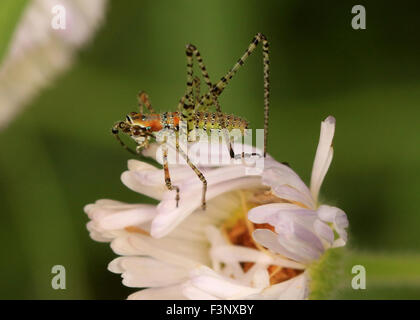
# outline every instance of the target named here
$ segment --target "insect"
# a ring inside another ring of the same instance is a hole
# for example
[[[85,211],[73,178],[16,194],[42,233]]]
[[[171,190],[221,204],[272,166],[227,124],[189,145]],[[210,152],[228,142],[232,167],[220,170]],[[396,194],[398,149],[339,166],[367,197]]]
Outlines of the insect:
[[[264,158],[266,154],[268,128],[270,84],[269,83],[269,45],[266,37],[259,32],[249,45],[245,52],[228,72],[216,84],[212,83],[200,53],[194,45],[188,44],[186,48],[187,70],[186,92],[179,102],[175,112],[155,113],[148,96],[145,92],[140,92],[138,96],[139,112],[132,112],[127,115],[125,120],[116,123],[112,128],[112,132],[121,145],[129,151],[135,154],[140,154],[142,150],[148,148],[151,141],[155,141],[158,134],[165,130],[169,131],[176,136],[176,150],[185,160],[203,184],[202,197],[202,209],[206,209],[206,202],[207,180],[198,168],[190,160],[179,144],[179,135],[182,128],[186,131],[187,142],[193,141],[192,135],[195,129],[202,129],[206,130],[213,129],[224,130],[229,132],[234,129],[239,129],[243,134],[248,125],[247,121],[239,117],[222,112],[218,99],[232,78],[260,43],[262,43],[264,80]],[[169,191],[176,190],[176,207],[180,199],[179,187],[172,184],[169,170],[168,157],[167,136],[162,141],[163,165],[165,183]],[[195,57],[202,75],[208,88],[207,92],[201,95],[199,77],[194,77],[193,68],[193,61]],[[119,136],[119,132],[127,134],[134,140],[137,146],[135,152],[126,146]],[[230,158],[238,158],[233,151],[231,140],[227,139]],[[239,157],[245,157],[244,152]],[[212,112],[210,108],[216,108]]]

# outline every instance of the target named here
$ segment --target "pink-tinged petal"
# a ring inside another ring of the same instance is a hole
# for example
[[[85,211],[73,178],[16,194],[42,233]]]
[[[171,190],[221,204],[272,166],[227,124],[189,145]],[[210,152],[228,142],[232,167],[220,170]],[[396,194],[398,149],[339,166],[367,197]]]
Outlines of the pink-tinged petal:
[[[329,247],[330,246],[333,244],[334,240],[334,233],[332,229],[325,223],[317,219],[314,223],[314,230],[317,235],[328,243]]]
[[[175,286],[170,286],[158,288],[150,288],[141,290],[134,293],[127,297],[128,300],[186,300],[186,297],[182,294],[182,290],[181,285],[173,285]]]
[[[313,223],[314,219],[316,219],[317,215],[315,211],[306,209],[291,203],[273,203],[259,206],[251,209],[248,213],[248,219],[255,223],[268,223],[275,226],[286,218],[297,222],[307,227],[311,227]]]
[[[140,288],[145,287],[156,287],[172,285],[179,283],[187,279],[189,269],[183,268],[148,257],[120,257],[115,259],[108,265],[108,269],[112,272],[116,273],[120,273],[123,279],[123,284],[128,287],[136,287]]]
[[[277,234],[267,229],[256,229],[252,235],[255,241],[256,241],[263,246],[274,252],[299,262],[302,261],[302,257],[286,249],[278,240]]]
[[[332,246],[344,246],[347,241],[347,233],[346,229],[349,224],[347,217],[344,211],[336,207],[325,205],[321,205],[318,209],[318,215],[320,219],[326,222],[332,223],[334,228],[339,236],[339,240],[338,238]]]
[[[272,192],[278,197],[285,200],[290,201],[297,202],[301,204],[310,209],[314,209],[315,208],[315,204],[312,198],[308,198],[308,194],[303,193],[296,189],[287,185],[280,185],[272,188]]]
[[[283,232],[278,232],[278,239],[279,243],[286,247],[290,251],[301,256],[301,261],[305,261],[308,262],[312,260],[318,259],[325,250],[323,245],[319,238],[313,233],[313,231],[303,227],[295,222],[291,222],[292,229],[291,232],[285,228]]]
[[[319,238],[311,231],[290,219],[284,219],[286,220],[276,225],[276,233],[273,232],[267,229],[256,229],[253,234],[254,239],[260,244],[275,252],[285,256],[296,261],[306,263],[319,258],[324,251],[324,248]]]
[[[321,124],[321,129],[319,141],[316,153],[312,170],[311,181],[310,188],[313,199],[317,201],[320,189],[323,181],[328,170],[333,157],[333,150],[332,143],[334,135],[335,127],[336,122],[334,117],[328,116]]]
[[[300,201],[310,208],[313,208],[313,201],[309,189],[296,173],[289,167],[283,164],[275,162],[269,158],[265,162],[265,166],[263,174],[263,184],[271,187],[277,196],[282,197],[284,194],[276,194],[276,190],[282,191],[281,186],[285,185],[294,189],[302,195],[296,196],[296,192],[292,194],[294,197],[298,197]]]

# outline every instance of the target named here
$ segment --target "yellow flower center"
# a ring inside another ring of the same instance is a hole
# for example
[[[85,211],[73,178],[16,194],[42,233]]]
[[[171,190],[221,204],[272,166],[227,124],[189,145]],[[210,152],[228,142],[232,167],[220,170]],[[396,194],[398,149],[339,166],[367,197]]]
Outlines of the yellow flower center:
[[[257,249],[270,255],[273,255],[267,249],[259,244],[253,239],[252,234],[255,229],[262,228],[269,229],[274,231],[274,227],[268,224],[256,224],[250,221],[247,216],[249,210],[260,205],[270,203],[280,203],[285,201],[275,196],[268,190],[261,190],[254,192],[245,190],[238,191],[241,201],[241,205],[234,211],[229,219],[225,221],[221,227],[222,232],[225,237],[231,244],[241,246]],[[291,279],[304,271],[291,268],[287,268],[270,264],[267,269],[270,277],[270,284],[272,285]],[[252,262],[243,262],[241,265],[244,272],[246,272],[255,264]]]

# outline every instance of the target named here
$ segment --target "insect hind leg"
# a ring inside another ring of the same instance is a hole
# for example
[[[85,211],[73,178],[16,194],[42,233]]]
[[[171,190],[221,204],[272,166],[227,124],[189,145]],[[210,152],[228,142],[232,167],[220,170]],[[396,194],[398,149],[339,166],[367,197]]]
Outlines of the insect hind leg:
[[[155,112],[151,104],[149,97],[147,93],[143,91],[140,91],[137,96],[140,113],[141,114],[143,114],[144,107],[146,107],[151,114],[155,113]]]
[[[243,55],[239,59],[226,75],[222,77],[216,85],[212,86],[212,88],[205,94],[195,108],[200,108],[201,104],[205,101],[209,99],[214,99],[218,97],[224,90],[228,84],[231,79],[244,64],[247,59],[255,50],[259,43],[262,43],[263,61],[264,85],[264,158],[266,155],[266,149],[268,133],[269,111],[270,84],[269,81],[269,44],[266,36],[261,33],[257,33]]]

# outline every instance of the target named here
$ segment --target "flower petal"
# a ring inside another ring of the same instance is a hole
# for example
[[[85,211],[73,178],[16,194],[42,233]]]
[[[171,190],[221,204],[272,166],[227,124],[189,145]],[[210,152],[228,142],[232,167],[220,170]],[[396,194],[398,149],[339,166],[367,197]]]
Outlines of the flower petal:
[[[261,289],[242,285],[237,281],[228,278],[222,277],[210,269],[206,267],[202,266],[197,269],[192,273],[191,280],[191,284],[197,288],[214,296],[219,298],[226,299],[240,299],[252,294],[255,294],[261,291]]]
[[[189,215],[197,209],[201,207],[202,184],[198,183],[196,184],[192,183],[189,185],[184,185],[180,186],[180,199],[178,209],[176,206],[175,197],[174,193],[166,193],[164,198],[158,206],[158,214],[152,223],[151,233],[153,237],[160,238],[164,236],[170,232]],[[250,188],[260,186],[260,179],[257,177],[246,177],[239,179],[234,179],[214,184],[211,182],[213,178],[209,177],[208,180],[209,182],[206,197],[208,201],[224,193],[245,187]]]
[[[328,116],[321,124],[321,129],[319,141],[316,153],[312,170],[311,181],[310,188],[313,199],[317,201],[321,185],[329,168],[331,162],[333,157],[333,150],[332,143],[334,135],[335,127],[336,122],[334,117]]]
[[[149,256],[164,262],[188,268],[194,267],[200,264],[209,264],[209,258],[206,249],[206,244],[178,240],[168,237],[161,239],[155,239],[147,235],[133,233],[125,237],[121,237],[111,243],[111,248],[118,254],[131,254]]]
[[[296,300],[307,299],[309,291],[308,283],[308,279],[306,273],[304,273],[292,279],[274,285],[267,288],[261,292],[258,298],[266,300]]]
[[[274,252],[282,255],[296,261],[301,261],[302,257],[288,250],[282,245],[278,242],[277,234],[267,229],[256,229],[252,235],[253,237],[258,243]]]
[[[314,228],[315,232],[317,235],[328,243],[328,246],[331,246],[333,244],[334,240],[334,233],[332,229],[325,223],[317,219],[314,223]]]
[[[185,142],[183,144],[180,138],[180,148],[187,154],[188,152],[188,157],[191,162],[202,167],[219,167],[243,164],[250,166],[255,165],[255,161],[248,159],[246,161],[242,161],[242,159],[231,159],[230,152],[228,146],[225,142],[219,143],[219,141],[209,141],[205,139],[197,142],[189,142],[187,149]],[[169,146],[168,151],[168,163],[183,166],[188,166],[188,165],[184,158],[177,153],[175,146],[175,139],[169,139],[167,145]],[[151,157],[161,164],[163,164],[163,156],[162,147],[158,144],[152,144],[148,149],[143,151],[143,155]],[[262,151],[250,145],[239,143],[233,143],[234,154],[249,153],[256,153],[262,155]],[[205,135],[204,138],[208,138]]]
[[[219,300],[221,299],[216,297],[213,295],[209,294],[209,293],[198,288],[194,286],[191,282],[192,281],[189,281],[182,285],[182,292],[188,299],[193,300]]]
[[[313,209],[315,204],[308,188],[298,175],[289,167],[283,164],[276,162],[269,157],[265,162],[265,166],[262,178],[263,184],[271,187],[274,194],[283,199],[300,202],[310,209]]]
[[[173,286],[164,287],[158,288],[150,288],[141,290],[134,293],[127,297],[128,300],[186,300],[186,297],[182,294],[182,290],[181,285],[175,285]]]
[[[318,215],[320,219],[326,222],[332,223],[334,228],[337,232],[340,238],[334,241],[333,247],[344,246],[347,241],[347,233],[346,229],[349,224],[347,217],[344,211],[336,207],[325,205],[321,205],[318,210]]]
[[[120,257],[115,259],[108,265],[108,269],[112,272],[122,274],[123,284],[128,287],[155,287],[173,285],[184,281],[188,276],[188,269],[173,265],[148,257]]]

